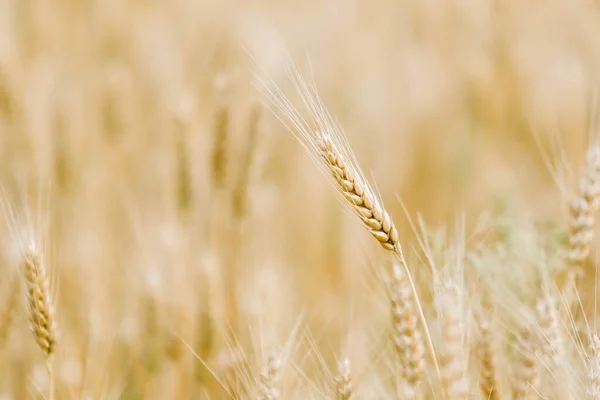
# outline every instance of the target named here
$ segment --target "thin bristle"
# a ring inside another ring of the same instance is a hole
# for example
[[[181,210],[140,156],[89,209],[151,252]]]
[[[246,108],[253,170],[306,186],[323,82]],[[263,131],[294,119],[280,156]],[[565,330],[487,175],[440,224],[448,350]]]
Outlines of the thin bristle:
[[[55,322],[54,307],[51,297],[49,288],[50,286],[45,265],[40,252],[33,242],[25,249],[22,261],[21,266],[25,283],[27,304],[29,315],[30,327],[37,343],[47,358],[51,357],[55,351],[57,340],[57,334]]]

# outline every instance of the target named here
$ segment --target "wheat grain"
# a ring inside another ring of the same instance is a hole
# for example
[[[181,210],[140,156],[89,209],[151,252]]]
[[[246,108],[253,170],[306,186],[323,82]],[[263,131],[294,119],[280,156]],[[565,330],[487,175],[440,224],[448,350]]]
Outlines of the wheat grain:
[[[22,256],[21,264],[26,290],[27,306],[29,314],[30,327],[38,345],[48,359],[52,356],[55,350],[57,342],[57,332],[54,311],[54,306],[51,298],[49,281],[45,265],[40,252],[34,241],[31,241]]]

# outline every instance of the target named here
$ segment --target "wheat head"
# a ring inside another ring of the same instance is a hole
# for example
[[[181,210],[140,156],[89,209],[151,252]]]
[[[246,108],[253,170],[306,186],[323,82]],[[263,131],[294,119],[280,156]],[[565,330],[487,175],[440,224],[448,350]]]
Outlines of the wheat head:
[[[36,342],[48,359],[52,356],[56,348],[57,340],[57,333],[54,306],[51,297],[50,290],[50,286],[45,264],[40,251],[33,240],[26,248],[22,256],[21,267],[26,289],[26,294],[27,306],[29,314],[30,327],[34,335]]]

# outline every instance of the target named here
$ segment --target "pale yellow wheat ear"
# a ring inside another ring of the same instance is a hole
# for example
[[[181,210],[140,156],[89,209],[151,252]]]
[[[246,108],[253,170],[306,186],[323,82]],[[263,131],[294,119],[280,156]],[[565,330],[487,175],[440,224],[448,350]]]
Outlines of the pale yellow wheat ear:
[[[536,300],[535,309],[535,315],[541,342],[541,355],[547,368],[553,370],[557,367],[560,367],[565,357],[565,345],[563,337],[562,326],[558,309],[558,303],[555,297],[552,293],[544,293]]]
[[[569,281],[582,276],[584,264],[590,253],[590,247],[593,237],[593,230],[595,222],[595,214],[600,204],[600,144],[593,144],[589,149],[587,155],[585,168],[581,176],[578,188],[570,204],[570,216],[568,238],[568,247],[566,272]],[[564,285],[565,281],[558,284]]]
[[[462,259],[457,261],[455,266],[453,261],[441,271],[435,271],[434,279],[435,293],[435,301],[440,329],[439,357],[442,380],[442,387],[448,399],[468,399],[470,386],[468,375],[469,349],[467,345],[468,317],[466,308],[464,283],[462,281]],[[456,267],[457,271],[451,271]]]
[[[404,269],[415,300],[415,305],[427,340],[427,344],[434,367],[439,377],[439,369],[434,347],[422,307],[409,269],[402,251],[398,233],[390,216],[385,209],[381,200],[365,178],[341,129],[331,116],[320,99],[313,84],[310,88],[296,69],[289,71],[289,76],[297,92],[308,115],[303,116],[274,83],[267,78],[260,80],[258,87],[263,93],[268,107],[300,142],[317,165],[330,180],[336,191],[343,200],[343,205],[355,214],[365,227],[383,248],[393,253]]]
[[[479,315],[477,319],[479,334],[475,346],[475,351],[479,369],[479,373],[480,387],[484,398],[491,400],[501,400],[501,391],[499,385],[499,381],[496,355],[497,351],[494,332],[487,317]]]
[[[587,381],[586,398],[589,400],[600,400],[600,339],[596,333],[590,339],[588,360],[587,361]]]
[[[418,319],[414,309],[415,307],[410,286],[405,275],[405,272],[395,260],[392,266],[392,273],[390,278],[389,293],[391,305],[393,327],[392,328],[392,339],[394,347],[399,359],[401,377],[406,382],[415,398],[419,392],[419,384],[422,380],[425,368],[425,348],[422,336],[418,326]]]
[[[537,398],[539,393],[540,377],[540,371],[541,367],[538,355],[538,341],[536,336],[531,330],[532,326],[523,326],[517,333],[515,346],[516,352],[516,356],[513,364],[511,367],[512,371],[512,389],[513,399],[524,399]]]

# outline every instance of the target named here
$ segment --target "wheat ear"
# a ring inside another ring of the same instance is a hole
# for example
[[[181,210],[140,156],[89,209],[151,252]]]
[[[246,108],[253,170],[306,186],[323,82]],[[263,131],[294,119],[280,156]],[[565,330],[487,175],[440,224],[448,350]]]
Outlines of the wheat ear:
[[[479,321],[480,336],[477,341],[475,349],[477,358],[479,363],[479,368],[480,386],[483,394],[483,398],[490,400],[500,400],[501,396],[499,390],[499,381],[497,373],[496,360],[496,356],[493,335],[490,329],[490,325],[487,319],[480,316]]]
[[[583,275],[583,266],[590,253],[590,245],[593,238],[593,229],[595,220],[594,215],[600,204],[600,145],[594,145],[588,150],[585,169],[581,177],[578,190],[571,202],[570,207],[570,217],[568,241],[567,268],[567,273],[570,281]]]
[[[439,317],[441,328],[441,339],[439,357],[443,389],[448,399],[468,399],[469,395],[469,382],[467,376],[467,369],[468,361],[467,357],[468,351],[466,344],[466,330],[461,297],[461,292],[463,289],[448,282],[444,282],[441,288],[436,294],[436,302],[438,307]]]
[[[350,400],[354,398],[354,390],[351,378],[350,364],[349,360],[345,359],[338,363],[338,373],[335,379],[337,400]]]
[[[260,377],[260,394],[258,397],[259,400],[278,400],[280,397],[280,392],[277,386],[281,370],[281,360],[275,353],[269,353],[265,358]]]
[[[272,111],[305,148],[314,160],[320,158],[322,163],[316,162],[332,179],[334,185],[363,224],[381,245],[385,249],[393,253],[404,269],[414,297],[419,317],[426,339],[428,348],[436,373],[440,376],[435,350],[428,326],[411,273],[405,260],[399,240],[399,235],[390,216],[385,209],[381,201],[367,182],[345,139],[341,130],[330,115],[313,87],[309,87],[296,70],[292,70],[289,75],[305,106],[309,113],[310,122],[305,119],[277,87],[262,80],[260,87],[263,91]]]
[[[586,393],[586,398],[589,400],[600,400],[600,339],[596,333],[591,337],[589,351],[590,352],[587,364],[588,386]]]
[[[540,331],[541,349],[543,355],[545,359],[545,363],[550,369],[559,366],[565,352],[561,329],[561,322],[554,297],[550,295],[544,295],[536,301],[536,321]]]
[[[533,334],[529,331],[524,329],[518,336],[516,346],[518,353],[514,368],[514,372],[512,385],[513,399],[527,399],[535,396],[538,392],[540,380],[539,375],[540,365],[536,350],[537,341]]]
[[[21,267],[26,288],[26,294],[27,306],[29,314],[30,327],[38,345],[49,360],[53,354],[55,350],[57,342],[57,332],[55,323],[54,306],[51,298],[49,281],[45,265],[41,253],[33,241],[24,251],[21,262]]]
[[[369,232],[380,244],[384,249],[392,252],[403,268],[415,300],[417,310],[426,335],[430,353],[436,371],[439,376],[439,368],[433,345],[426,320],[421,306],[416,288],[405,260],[399,240],[398,233],[391,218],[358,169],[347,161],[345,155],[338,147],[334,141],[332,135],[325,133],[321,133],[317,136],[316,144],[326,165],[332,174],[340,191]]]
[[[401,368],[401,377],[411,386],[411,390],[415,393],[418,391],[418,384],[422,378],[425,366],[424,355],[425,351],[422,337],[418,327],[418,320],[414,312],[414,303],[410,287],[407,282],[404,271],[400,267],[396,261],[392,266],[392,272],[390,286],[390,297],[393,323],[392,338],[395,350],[399,357]]]

